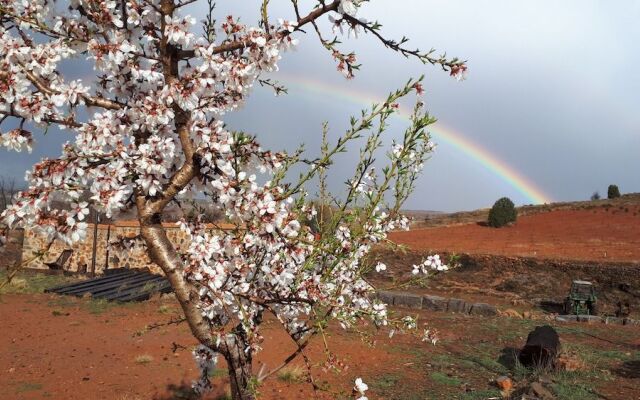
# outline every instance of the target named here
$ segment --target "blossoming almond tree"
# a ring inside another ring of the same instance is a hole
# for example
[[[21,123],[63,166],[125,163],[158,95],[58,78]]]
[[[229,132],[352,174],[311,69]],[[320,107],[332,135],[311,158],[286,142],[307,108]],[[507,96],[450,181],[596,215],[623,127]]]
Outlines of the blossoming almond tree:
[[[359,19],[356,15],[364,0],[305,1],[291,1],[295,20],[272,19],[268,0],[261,1],[257,26],[245,26],[234,15],[216,19],[214,2],[209,0],[203,35],[196,34],[196,19],[181,11],[196,0],[70,0],[66,5],[46,0],[0,0],[0,115],[10,130],[1,133],[0,144],[13,151],[31,150],[34,133],[55,126],[72,132],[73,140],[64,144],[60,158],[42,160],[27,173],[28,187],[1,216],[9,227],[26,226],[37,228],[53,239],[72,243],[86,236],[85,217],[90,206],[110,216],[134,208],[141,227],[141,239],[150,257],[166,274],[191,330],[200,345],[194,353],[203,375],[193,386],[200,392],[209,388],[208,377],[220,354],[227,362],[233,399],[254,399],[254,385],[300,355],[307,361],[305,350],[312,336],[323,335],[330,319],[349,329],[362,320],[395,330],[417,328],[412,318],[394,320],[373,296],[374,289],[363,276],[370,271],[384,271],[384,265],[371,266],[363,260],[372,245],[384,240],[389,230],[407,227],[407,219],[398,214],[433,146],[426,128],[435,121],[424,110],[420,99],[413,110],[410,125],[387,153],[387,165],[378,172],[374,167],[388,119],[398,111],[398,101],[413,92],[422,93],[421,80],[412,80],[381,103],[351,119],[350,127],[334,145],[325,140],[315,159],[304,159],[302,150],[290,154],[262,149],[254,137],[226,129],[223,117],[241,106],[257,82],[281,92],[286,89],[265,74],[277,71],[277,62],[305,31],[313,30],[347,78],[358,69],[355,54],[338,51],[339,41],[326,39],[318,20],[328,17],[335,31],[366,32],[391,50],[443,68],[458,79],[467,71],[464,62],[406,48],[407,39],[396,41],[383,37],[380,24]],[[204,197],[218,204],[235,228],[222,231],[197,219],[183,220],[180,226],[191,238],[188,250],[180,253],[168,239],[161,222],[167,205]],[[252,359],[263,343],[260,326],[266,313],[274,316],[296,346],[296,351],[271,370],[254,375]],[[325,176],[334,156],[359,139],[362,143],[358,163],[343,195],[334,197],[326,192]],[[73,59],[90,60],[97,75],[92,82],[70,76],[62,62]],[[319,182],[323,204],[316,210],[306,195],[311,182]],[[433,260],[415,268],[417,273],[442,268],[442,264]],[[52,204],[53,197],[65,199],[71,206],[60,210]],[[301,164],[305,172],[292,181],[290,168]],[[365,385],[360,379],[355,389],[364,398]],[[324,204],[333,201],[330,214]]]

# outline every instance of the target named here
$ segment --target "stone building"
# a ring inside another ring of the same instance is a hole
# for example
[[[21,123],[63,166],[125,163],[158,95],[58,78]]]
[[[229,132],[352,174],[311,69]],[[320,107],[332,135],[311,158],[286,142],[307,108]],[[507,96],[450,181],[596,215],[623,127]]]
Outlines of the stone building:
[[[26,268],[43,269],[48,269],[47,262],[54,262],[64,250],[69,249],[73,251],[71,257],[64,267],[65,270],[73,272],[94,272],[101,275],[105,269],[126,268],[148,268],[154,272],[160,272],[159,268],[149,260],[144,247],[137,241],[130,241],[140,235],[140,229],[137,221],[117,221],[111,224],[99,224],[96,230],[94,224],[89,224],[86,237],[83,241],[68,245],[58,240],[54,242],[49,251],[42,259],[34,259],[47,245],[47,238],[29,228],[25,228],[22,255],[23,262],[30,260],[25,266]],[[167,236],[177,249],[184,251],[189,245],[187,235],[174,223],[163,224],[167,231]],[[124,238],[135,244],[130,247],[107,245],[119,242]],[[94,246],[95,248],[95,264],[93,260]]]

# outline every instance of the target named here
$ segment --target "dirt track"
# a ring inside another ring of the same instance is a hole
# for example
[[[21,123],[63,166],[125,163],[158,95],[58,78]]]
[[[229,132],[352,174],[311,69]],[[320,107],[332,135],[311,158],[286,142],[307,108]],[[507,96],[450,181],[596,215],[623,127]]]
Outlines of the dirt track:
[[[454,226],[432,228],[392,233],[390,239],[400,244],[406,245],[415,250],[425,250],[455,252],[473,254],[490,254],[510,256],[597,261],[619,261],[640,263],[640,206],[628,206],[617,208],[601,208],[590,210],[561,210],[521,217],[515,225],[498,229],[487,227],[477,223]]]

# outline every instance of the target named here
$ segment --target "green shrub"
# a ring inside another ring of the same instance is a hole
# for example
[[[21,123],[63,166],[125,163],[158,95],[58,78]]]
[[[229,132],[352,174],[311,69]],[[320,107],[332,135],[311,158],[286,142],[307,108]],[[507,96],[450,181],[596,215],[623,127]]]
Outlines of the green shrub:
[[[503,197],[495,202],[489,213],[488,222],[489,226],[498,228],[508,224],[516,221],[517,216],[517,212],[515,208],[514,204],[508,197]]]
[[[617,185],[609,185],[608,190],[608,198],[611,199],[617,198],[621,196],[619,189]]]
[[[601,197],[598,191],[597,191],[593,193],[590,199],[593,201],[600,200]]]

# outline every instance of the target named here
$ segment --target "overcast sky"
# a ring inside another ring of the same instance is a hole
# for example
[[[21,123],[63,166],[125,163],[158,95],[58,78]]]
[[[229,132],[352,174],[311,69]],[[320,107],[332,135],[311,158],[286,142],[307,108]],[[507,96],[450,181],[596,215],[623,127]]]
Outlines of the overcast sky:
[[[311,153],[317,151],[323,121],[329,121],[333,139],[343,132],[350,116],[367,105],[354,101],[353,93],[369,93],[373,99],[401,86],[410,77],[426,74],[426,102],[430,112],[441,121],[434,128],[436,142],[441,143],[405,208],[450,211],[490,206],[498,197],[509,196],[519,205],[533,202],[526,194],[470,154],[451,144],[438,131],[439,124],[473,143],[554,201],[588,199],[595,190],[605,195],[608,184],[617,183],[622,192],[640,191],[640,113],[636,109],[640,99],[640,77],[637,71],[640,64],[640,1],[541,0],[533,1],[463,0],[373,0],[362,7],[360,16],[381,21],[386,36],[398,38],[407,35],[413,45],[425,49],[432,48],[468,60],[469,72],[467,81],[456,82],[440,69],[409,60],[384,48],[372,37],[362,36],[357,41],[345,40],[342,50],[355,50],[363,67],[354,80],[348,82],[335,71],[335,64],[313,35],[301,35],[298,51],[283,55],[280,73],[271,76],[289,85],[289,95],[275,98],[269,90],[258,88],[244,109],[226,119],[230,126],[257,134],[265,148],[291,149],[303,141]],[[32,162],[45,155],[59,155],[60,143],[70,136],[48,134],[46,138],[38,137],[38,143],[30,159],[0,150],[0,174],[21,177]],[[219,6],[223,16],[236,6],[249,23],[260,2],[246,0],[239,2],[221,0]],[[337,191],[354,159],[352,154],[340,160],[332,175],[332,185]],[[288,0],[272,0],[274,16],[291,17]],[[298,82],[310,80],[328,87],[333,94],[320,95]],[[405,125],[402,120],[395,120],[388,135],[397,137]]]

